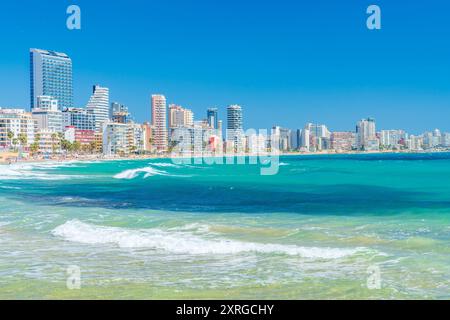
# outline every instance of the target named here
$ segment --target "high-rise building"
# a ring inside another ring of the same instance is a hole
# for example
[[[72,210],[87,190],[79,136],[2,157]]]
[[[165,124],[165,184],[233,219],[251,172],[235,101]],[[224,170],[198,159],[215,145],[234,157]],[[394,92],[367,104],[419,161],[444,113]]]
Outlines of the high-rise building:
[[[221,120],[218,121],[218,125],[217,132],[219,137],[222,138],[223,134],[223,121]]]
[[[110,118],[111,118],[113,122],[120,123],[128,123],[132,121],[130,114],[127,107],[125,105],[115,102],[114,101],[111,105],[111,109]]]
[[[89,101],[86,107],[87,111],[95,116],[95,130],[98,131],[102,130],[102,125],[109,120],[109,89],[98,85],[94,85],[93,88],[93,93],[89,100]]]
[[[63,121],[63,127],[73,126],[80,130],[91,130],[95,131],[96,124],[95,121],[95,115],[90,113],[86,109],[80,108],[70,108],[62,111]]]
[[[62,112],[58,108],[58,101],[50,96],[37,96],[37,103],[32,110],[32,117],[36,122],[38,130],[46,129],[53,132],[62,133],[63,131],[63,119]]]
[[[227,131],[226,138],[228,146],[232,145],[235,152],[239,152],[243,151],[245,139],[243,129],[243,115],[241,106],[237,105],[230,105],[227,109]]]
[[[301,145],[301,139],[302,129],[299,129],[291,131],[291,138],[290,136],[291,143],[290,141],[292,150],[296,150],[300,149]]]
[[[241,106],[237,105],[230,105],[227,109],[227,129],[230,130],[243,130],[243,119],[242,110]]]
[[[149,122],[144,122],[144,123],[142,126],[144,131],[145,139],[144,147],[145,151],[150,152],[154,151],[153,150],[153,128]]]
[[[111,105],[111,114],[112,114],[116,112],[129,112],[128,107],[120,103],[116,102],[112,102]]]
[[[315,137],[318,138],[330,138],[331,133],[330,132],[328,128],[324,125],[308,123],[305,127],[306,130],[307,128],[310,132],[310,135]]]
[[[310,151],[310,141],[311,139],[310,130],[306,128],[303,131],[302,129],[301,142],[301,150],[306,151]]]
[[[61,110],[50,111],[42,110],[38,108],[34,108],[32,112],[32,117],[36,122],[38,131],[44,129],[54,132],[61,133],[63,132],[63,116]]]
[[[247,137],[247,150],[250,155],[263,155],[266,151],[267,153],[267,145],[268,139],[267,134],[263,134],[254,132],[250,133]]]
[[[450,133],[447,133],[447,132],[442,135],[442,145],[445,147],[450,147]]]
[[[308,123],[305,127],[305,130],[308,130],[310,137],[309,146],[309,150],[312,151],[319,151],[330,148],[329,147],[330,143],[329,144],[331,134],[328,128],[324,125]]]
[[[193,126],[194,122],[194,117],[193,112],[189,109],[184,108],[180,106],[173,104],[172,103],[169,107],[169,128],[185,127],[189,127]]]
[[[218,129],[218,121],[219,123],[218,116],[218,109],[216,108],[209,108],[207,111],[207,121],[209,126],[213,129]]]
[[[189,109],[185,109],[185,122],[186,126],[193,126],[194,124],[194,113]]]
[[[380,144],[386,148],[398,148],[402,141],[404,141],[408,138],[406,132],[402,130],[382,130],[380,133]]]
[[[376,128],[375,121],[372,117],[367,119],[363,119],[357,123],[356,133],[357,141],[357,145],[358,149],[363,150],[377,150],[377,143],[379,144],[376,134]]]
[[[133,123],[134,122],[126,124],[128,125],[128,148],[130,153],[140,153],[144,151],[145,151],[145,146],[146,134],[144,128],[141,124]]]
[[[108,155],[124,155],[129,153],[129,134],[128,125],[120,123],[106,122],[103,126],[103,133],[102,146],[103,154]]]
[[[37,97],[42,96],[49,96],[57,100],[59,105],[60,110],[73,107],[73,91],[72,68],[72,62],[68,55],[59,52],[37,49],[30,49],[30,105],[31,109],[35,108],[37,104]]]
[[[353,132],[333,132],[331,135],[331,148],[337,151],[351,151],[355,145],[355,133]]]
[[[290,129],[282,128],[278,126],[274,126],[272,130],[272,134],[274,137],[273,141],[278,141],[279,145],[277,146],[271,146],[277,148],[277,150],[282,151],[290,151],[292,147],[291,144],[291,131]]]
[[[134,123],[126,123],[128,124],[110,122],[106,122],[103,126],[102,150],[105,155],[125,155],[144,152],[145,150],[145,144],[146,136],[144,128],[142,125]]]
[[[167,118],[167,110],[166,99],[164,95],[154,94],[151,98],[152,120],[152,125],[154,129],[153,141],[157,151],[163,152],[167,151],[168,147],[168,141]]]
[[[406,145],[410,150],[415,151],[423,150],[424,145],[423,144],[423,137],[418,136],[410,135],[407,141],[406,140]]]

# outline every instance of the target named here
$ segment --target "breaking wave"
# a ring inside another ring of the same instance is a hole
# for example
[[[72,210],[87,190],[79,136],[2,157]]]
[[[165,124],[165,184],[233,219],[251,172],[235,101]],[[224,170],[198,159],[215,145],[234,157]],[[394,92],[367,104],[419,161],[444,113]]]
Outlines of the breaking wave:
[[[136,177],[140,175],[138,174],[145,173],[144,178],[147,178],[151,176],[160,175],[169,175],[167,172],[160,170],[155,169],[151,167],[143,167],[145,168],[132,169],[126,170],[115,175],[114,178],[117,179],[128,179],[128,180],[136,178]]]
[[[45,172],[45,169],[51,169],[59,167],[69,166],[71,164],[58,163],[38,164],[34,164],[29,163],[25,164],[14,164],[7,166],[0,166],[0,180],[62,180],[77,178],[83,177],[78,175],[66,175],[50,173]]]
[[[161,167],[167,167],[180,168],[180,166],[172,163],[166,163],[162,162],[160,163],[148,163],[152,166]]]
[[[133,169],[129,169],[121,172],[113,176],[113,178],[118,179],[124,179],[129,180],[134,179],[144,173],[143,178],[145,179],[152,176],[160,176],[181,177],[190,177],[192,176],[184,175],[179,175],[171,174],[163,170],[156,169],[150,166],[141,168]]]
[[[211,254],[225,255],[247,253],[276,254],[282,254],[294,256],[300,256],[304,258],[321,259],[337,259],[349,256],[366,249],[363,248],[348,249],[334,248],[304,247],[293,245],[269,244],[235,241],[237,240],[217,239],[210,239],[201,237],[188,232],[181,232],[169,231],[158,229],[130,229],[115,227],[109,227],[93,225],[82,222],[78,220],[71,220],[59,226],[52,231],[52,235],[60,237],[68,241],[86,244],[109,244],[116,245],[122,248],[147,248],[155,250],[160,250],[176,254],[204,255]]]

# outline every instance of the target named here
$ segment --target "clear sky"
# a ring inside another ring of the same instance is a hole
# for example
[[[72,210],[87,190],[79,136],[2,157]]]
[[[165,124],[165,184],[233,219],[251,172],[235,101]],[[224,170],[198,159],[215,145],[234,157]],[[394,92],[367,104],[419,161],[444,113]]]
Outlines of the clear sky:
[[[205,117],[207,107],[219,106],[221,119],[225,119],[225,109],[228,104],[241,104],[244,109],[245,128],[267,128],[276,124],[291,128],[303,127],[306,122],[326,123],[332,130],[353,130],[357,120],[367,116],[375,117],[379,129],[403,128],[415,133],[437,128],[450,132],[450,2],[446,0],[409,1],[379,0],[279,0],[275,1],[259,0],[72,0],[4,1],[0,4],[0,106],[29,107],[29,48],[33,47],[64,52],[72,57],[74,68],[74,90],[76,106],[85,106],[94,84],[110,87],[111,99],[127,105],[139,121],[150,120],[150,94],[163,92],[169,101],[193,109],[198,120]],[[66,8],[71,4],[80,5],[82,12],[82,31],[69,31],[66,27]],[[380,5],[382,12],[382,31],[369,31],[366,26],[366,9],[371,4]]]

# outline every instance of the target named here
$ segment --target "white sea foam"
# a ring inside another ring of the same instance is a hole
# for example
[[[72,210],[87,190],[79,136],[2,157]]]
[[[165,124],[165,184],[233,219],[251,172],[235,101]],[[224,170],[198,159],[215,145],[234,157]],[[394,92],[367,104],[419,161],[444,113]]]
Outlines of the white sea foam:
[[[181,177],[192,177],[188,175],[180,175],[170,174],[167,172],[162,170],[156,169],[150,166],[141,168],[133,169],[129,169],[121,172],[113,176],[115,177],[112,178],[119,179],[125,179],[129,180],[134,179],[140,175],[141,173],[145,173],[146,174],[142,177],[145,179],[152,176],[160,176]]]
[[[172,163],[164,163],[160,162],[162,163],[156,162],[158,163],[148,163],[152,166],[161,167],[167,167],[180,168],[180,166]]]
[[[54,174],[48,173],[41,171],[35,171],[33,166],[29,166],[19,167],[13,166],[15,167],[0,167],[0,180],[16,180],[20,179],[21,180],[25,179],[30,180],[63,180],[75,178],[79,178],[82,176],[74,175],[68,175]]]
[[[145,168],[129,169],[115,175],[114,178],[117,179],[133,179],[137,177],[140,173],[145,173],[144,178],[147,178],[151,176],[158,175],[168,175],[168,173],[164,171],[155,169],[151,167],[143,167]]]
[[[157,250],[165,251],[176,254],[204,255],[211,254],[226,255],[248,253],[277,254],[282,254],[307,258],[320,259],[337,259],[352,255],[364,249],[361,248],[350,249],[332,248],[304,247],[293,245],[269,244],[246,242],[232,240],[203,238],[188,232],[181,232],[167,231],[159,229],[130,229],[115,227],[109,227],[93,225],[82,222],[78,220],[71,220],[53,230],[52,234],[68,241],[76,242],[86,244],[109,244],[116,245],[122,248],[146,248]]]
[[[61,167],[72,167],[76,166],[74,162],[47,162],[45,163],[17,163],[9,165],[0,166],[0,180],[21,180],[25,179],[30,180],[63,180],[77,178],[82,178],[82,176],[76,175],[70,175],[56,174],[47,172],[45,171]]]
[[[172,231],[188,231],[198,233],[211,234],[210,226],[205,224],[197,223],[191,223],[186,225],[178,227],[174,227],[167,230]]]
[[[0,188],[4,189],[13,190],[19,190],[22,188],[18,187],[6,186],[0,186]]]

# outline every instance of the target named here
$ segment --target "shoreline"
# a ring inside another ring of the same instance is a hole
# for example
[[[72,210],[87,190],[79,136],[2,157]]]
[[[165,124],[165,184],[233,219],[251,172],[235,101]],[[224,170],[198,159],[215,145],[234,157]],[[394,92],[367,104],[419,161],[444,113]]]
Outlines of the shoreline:
[[[174,156],[169,154],[132,156],[122,157],[118,156],[88,155],[84,155],[61,157],[46,158],[42,157],[22,159],[11,159],[8,161],[0,159],[0,166],[5,166],[22,163],[33,163],[54,162],[58,162],[62,163],[67,162],[85,162],[94,161],[98,162],[109,161],[122,161],[167,159],[180,159],[187,158],[196,159],[205,157],[206,158],[240,157],[269,157],[302,156],[329,156],[352,155],[368,155],[403,154],[429,154],[450,153],[450,150],[417,151],[397,151],[387,150],[385,151],[375,151],[363,152],[359,151],[339,152],[290,152],[275,154],[268,153],[266,154],[251,154],[247,153],[239,154],[232,154],[212,155],[205,156],[201,155],[184,156],[180,155]]]

